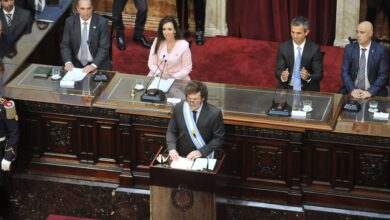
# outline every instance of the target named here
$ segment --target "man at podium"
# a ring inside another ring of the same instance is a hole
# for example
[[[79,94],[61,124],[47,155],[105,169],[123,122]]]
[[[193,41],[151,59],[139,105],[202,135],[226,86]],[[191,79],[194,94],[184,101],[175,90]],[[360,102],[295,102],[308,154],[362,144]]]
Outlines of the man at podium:
[[[166,135],[167,147],[170,157],[174,160],[178,159],[179,155],[192,160],[201,157],[207,157],[212,158],[215,150],[221,147],[224,141],[224,133],[225,135],[223,120],[221,111],[216,107],[208,103],[207,104],[208,92],[206,85],[199,81],[194,80],[189,82],[185,89],[186,101],[180,103],[175,106],[168,127]]]

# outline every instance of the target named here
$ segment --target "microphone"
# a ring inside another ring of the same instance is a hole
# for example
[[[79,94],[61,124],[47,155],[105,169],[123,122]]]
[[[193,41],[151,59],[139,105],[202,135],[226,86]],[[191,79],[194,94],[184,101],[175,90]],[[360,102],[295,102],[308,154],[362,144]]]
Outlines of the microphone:
[[[164,71],[166,66],[167,60],[165,60],[163,68],[157,85],[157,90],[159,90],[159,85]]]
[[[162,63],[165,59],[165,54],[164,54],[161,61],[157,66],[157,67],[152,76],[149,80],[146,86],[147,89],[151,83],[152,79],[154,79],[157,72],[157,70],[159,70]]]
[[[268,111],[268,115],[273,116],[283,117],[287,117],[291,116],[291,110],[292,110],[291,106],[287,104],[288,90],[284,102],[275,102],[275,96],[277,92],[277,89],[275,89],[272,100],[272,102],[271,106]]]
[[[180,134],[176,137],[175,142],[175,143],[184,135],[185,131],[184,129],[181,133],[180,131]]]
[[[157,85],[157,88],[147,89],[147,90],[141,97],[141,101],[153,102],[157,102],[160,103],[165,101],[166,97],[165,93],[161,90],[160,91],[159,86],[162,76],[162,75],[166,66],[167,60],[162,60],[164,61],[164,65]],[[165,55],[164,56],[165,58]]]

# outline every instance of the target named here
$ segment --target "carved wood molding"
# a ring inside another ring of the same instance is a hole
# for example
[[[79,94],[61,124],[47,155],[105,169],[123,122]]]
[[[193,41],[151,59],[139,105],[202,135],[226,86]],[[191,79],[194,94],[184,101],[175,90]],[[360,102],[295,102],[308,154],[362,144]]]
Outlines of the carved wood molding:
[[[168,125],[170,119],[168,118],[162,118],[149,116],[135,115],[131,115],[131,119],[130,123],[133,124],[149,126],[153,126],[162,127],[166,128]]]
[[[298,132],[293,132],[280,130],[264,128],[251,127],[235,125],[225,125],[225,132],[227,135],[231,135],[248,136],[259,138],[276,139],[297,143],[302,143],[303,134]]]
[[[357,178],[357,183],[359,184],[380,187],[384,187],[388,186],[387,181],[388,176],[387,172],[389,161],[389,155],[378,154],[359,152],[359,161],[360,169],[356,169],[360,172]]]
[[[19,100],[17,100],[18,112],[33,112],[48,113],[63,114],[79,116],[95,117],[113,119],[119,119],[119,114],[113,109],[109,109],[90,107],[75,106],[62,104],[58,104],[38,102]]]
[[[306,133],[306,140],[315,141],[320,141],[333,143],[352,144],[362,145],[379,146],[390,146],[390,138],[372,136],[358,135],[339,133],[328,132],[318,131],[310,131]]]
[[[51,143],[55,146],[64,147],[68,148],[68,149],[70,153],[72,152],[71,145],[71,131],[69,128],[73,127],[72,126],[71,122],[56,123],[52,121],[47,121],[45,125],[48,129],[49,139]],[[50,150],[50,146],[48,146],[48,150]]]

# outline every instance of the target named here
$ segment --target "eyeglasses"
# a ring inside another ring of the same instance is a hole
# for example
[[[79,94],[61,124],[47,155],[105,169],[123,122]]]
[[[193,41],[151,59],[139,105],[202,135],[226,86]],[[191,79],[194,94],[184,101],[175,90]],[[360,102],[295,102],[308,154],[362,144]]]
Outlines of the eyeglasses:
[[[198,104],[203,100],[199,99],[193,99],[187,98],[186,100],[191,103],[196,104]]]

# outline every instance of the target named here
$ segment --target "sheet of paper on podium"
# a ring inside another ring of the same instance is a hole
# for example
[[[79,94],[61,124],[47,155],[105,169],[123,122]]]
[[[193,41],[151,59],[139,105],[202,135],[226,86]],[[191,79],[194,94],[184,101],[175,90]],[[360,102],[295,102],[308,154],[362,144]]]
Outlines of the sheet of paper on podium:
[[[82,69],[80,68],[73,68],[73,70],[72,71],[68,71],[65,75],[60,82],[60,86],[64,88],[74,88],[75,81],[76,82],[82,81],[87,74],[87,73],[82,72]]]
[[[193,166],[192,166],[191,170],[204,170],[202,169],[213,170],[214,168],[216,163],[216,159],[201,158],[197,158],[194,162]]]
[[[179,157],[179,159],[175,160],[172,161],[170,165],[171,168],[180,169],[187,169],[187,170],[191,169],[192,165],[193,165],[193,161],[183,157]]]
[[[216,163],[216,159],[198,158],[194,160],[190,160],[186,158],[180,156],[178,160],[173,160],[170,165],[171,168],[189,170],[201,170],[205,169],[212,170],[214,169]]]
[[[159,77],[155,77],[150,85],[147,89],[157,89],[161,90],[166,93],[170,88],[174,82],[176,80],[172,78],[166,79],[160,79]]]

